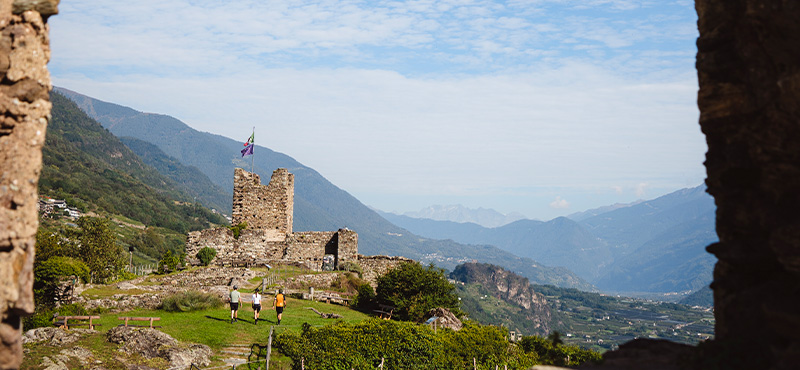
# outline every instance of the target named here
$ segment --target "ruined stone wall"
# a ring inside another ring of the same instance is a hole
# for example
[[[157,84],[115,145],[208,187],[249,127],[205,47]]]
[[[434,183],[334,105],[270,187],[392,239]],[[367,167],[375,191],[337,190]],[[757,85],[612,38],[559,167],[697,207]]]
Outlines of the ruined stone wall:
[[[748,366],[743,360],[751,361],[752,368],[796,368],[800,355],[800,214],[800,65],[800,5],[797,1],[735,0],[696,0],[699,31],[697,65],[700,88],[698,96],[701,128],[709,144],[706,159],[708,192],[714,196],[717,206],[717,231],[719,242],[707,247],[719,260],[715,267],[713,284],[716,324],[716,342],[725,348],[726,353],[735,354],[737,367]]]
[[[262,185],[258,174],[248,172],[240,168],[236,168],[234,172],[234,191],[232,209],[232,224],[236,225],[246,221],[248,229],[265,229],[276,230],[282,234],[292,234],[293,214],[294,177],[295,176],[282,167],[274,171],[268,185]]]
[[[284,234],[280,234],[274,230],[241,230],[239,239],[234,239],[233,232],[225,227],[209,229],[189,233],[186,247],[187,263],[195,265],[201,264],[196,255],[202,248],[209,247],[217,250],[217,254],[211,265],[228,265],[250,261],[255,261],[260,264],[275,260],[284,259],[288,245]]]
[[[49,73],[46,67],[50,54],[47,17],[57,13],[58,0],[0,0],[0,315],[0,369],[16,369],[22,361],[21,318],[33,313],[34,307],[32,287],[35,236],[38,225],[37,210],[37,189],[42,160],[41,152],[50,113],[49,91],[52,87]]]
[[[355,231],[347,229],[340,229],[337,231],[338,245],[338,258],[337,263],[340,264],[347,262],[358,262],[358,235]]]
[[[362,278],[370,283],[375,289],[377,286],[377,278],[390,270],[395,268],[403,263],[414,262],[414,260],[408,258],[396,256],[368,256],[358,255],[358,263],[362,269]]]
[[[290,261],[309,261],[308,266],[315,270],[320,271],[322,268],[323,258],[325,254],[336,254],[337,242],[338,244],[337,232],[330,231],[326,232],[303,232],[293,233],[291,237],[288,241],[289,248],[287,248],[286,259]]]

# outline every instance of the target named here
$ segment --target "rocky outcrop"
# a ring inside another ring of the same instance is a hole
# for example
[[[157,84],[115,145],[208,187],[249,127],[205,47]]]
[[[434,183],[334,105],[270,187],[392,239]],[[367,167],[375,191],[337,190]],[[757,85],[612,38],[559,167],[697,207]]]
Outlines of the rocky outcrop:
[[[550,331],[551,311],[546,299],[542,294],[535,292],[528,279],[495,265],[479,263],[466,263],[456,267],[450,276],[459,281],[470,284],[479,284],[489,291],[492,296],[521,307],[528,311],[528,319],[534,322],[538,332],[546,333]]]
[[[97,331],[88,329],[72,329],[68,331],[57,327],[42,327],[26,331],[22,338],[23,344],[45,342],[47,345],[60,347],[74,342],[78,340],[83,336],[92,333],[97,333]]]
[[[1,0],[0,5],[0,314],[0,369],[18,368],[22,359],[21,318],[33,313],[34,307],[32,287],[35,234],[38,226],[37,203],[37,190],[42,160],[41,148],[44,143],[47,125],[50,113],[49,91],[52,87],[49,73],[46,67],[50,54],[47,17],[57,13],[58,0]]]
[[[119,350],[127,354],[138,354],[146,358],[163,358],[170,362],[170,368],[187,368],[192,364],[203,366],[210,364],[211,349],[207,346],[200,344],[182,344],[170,336],[155,329],[146,328],[118,327],[109,330],[106,337],[109,342],[123,345]]]
[[[430,322],[431,325],[435,325],[436,328],[447,328],[456,331],[460,330],[463,326],[462,322],[455,316],[452,312],[445,308],[440,307],[430,310],[424,317],[424,322],[428,322],[432,318],[436,318]]]

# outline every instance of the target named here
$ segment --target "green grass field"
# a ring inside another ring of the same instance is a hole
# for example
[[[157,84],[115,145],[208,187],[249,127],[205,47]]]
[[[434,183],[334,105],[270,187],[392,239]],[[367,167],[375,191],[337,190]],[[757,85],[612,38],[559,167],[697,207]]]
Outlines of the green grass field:
[[[353,323],[367,319],[369,315],[343,306],[318,302],[293,299],[288,299],[280,326],[277,322],[275,311],[271,309],[271,302],[266,301],[258,324],[254,325],[254,313],[251,306],[246,304],[240,308],[238,322],[230,324],[230,310],[227,304],[221,308],[190,312],[168,312],[161,310],[135,310],[116,313],[98,314],[101,318],[95,322],[101,324],[96,328],[99,332],[74,344],[89,349],[95,354],[94,359],[101,361],[107,369],[126,368],[119,360],[121,355],[116,351],[117,345],[105,341],[105,333],[112,328],[124,322],[117,317],[129,316],[142,317],[161,317],[153,324],[162,326],[159,330],[182,342],[202,343],[209,346],[214,352],[212,366],[222,365],[224,356],[219,356],[220,350],[229,345],[258,343],[266,346],[271,325],[275,334],[285,331],[300,331],[302,324],[307,323],[313,326],[329,325],[339,321]],[[43,356],[52,356],[62,349],[41,345],[25,345],[28,351],[25,356],[21,370],[45,369],[42,363]],[[158,359],[146,360],[129,355],[124,363],[138,363],[158,368],[166,368],[166,361]],[[289,360],[274,351],[271,368],[288,368]],[[335,313],[344,316],[340,319],[324,319],[308,308],[314,308],[323,313]],[[129,321],[129,325],[149,323]],[[70,364],[79,367],[78,363]]]

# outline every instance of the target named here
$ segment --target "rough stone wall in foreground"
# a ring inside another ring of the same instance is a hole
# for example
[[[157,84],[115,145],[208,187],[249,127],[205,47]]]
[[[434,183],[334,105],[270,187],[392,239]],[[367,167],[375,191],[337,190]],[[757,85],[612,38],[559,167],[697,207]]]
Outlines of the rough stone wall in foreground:
[[[294,177],[286,168],[280,168],[274,171],[268,185],[262,185],[258,175],[237,167],[234,172],[234,191],[232,209],[232,224],[236,225],[246,221],[248,229],[265,229],[275,230],[283,234],[292,234],[293,214]]]
[[[46,1],[0,0],[0,310],[2,317],[0,324],[0,369],[16,369],[22,361],[21,317],[32,314],[34,307],[32,287],[35,234],[38,226],[37,203],[37,189],[42,159],[41,152],[50,113],[49,91],[52,87],[49,73],[46,67],[50,54],[47,17],[57,13],[57,1]]]
[[[800,3],[793,0],[696,0],[699,31],[697,65],[700,86],[698,104],[701,112],[700,124],[709,145],[706,159],[708,192],[714,196],[717,206],[717,231],[720,241],[707,249],[718,257],[712,287],[714,291],[716,326],[716,342],[743,367],[750,363],[759,368],[794,369],[800,361]]]

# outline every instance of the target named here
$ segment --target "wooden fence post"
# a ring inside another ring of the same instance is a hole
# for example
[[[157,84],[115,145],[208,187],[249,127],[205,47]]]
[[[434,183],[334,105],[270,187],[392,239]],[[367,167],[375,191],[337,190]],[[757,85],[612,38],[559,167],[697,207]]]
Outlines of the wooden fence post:
[[[269,363],[271,355],[271,349],[273,330],[274,326],[271,326],[269,335],[268,340],[267,352],[266,357],[265,370],[269,370]]]

